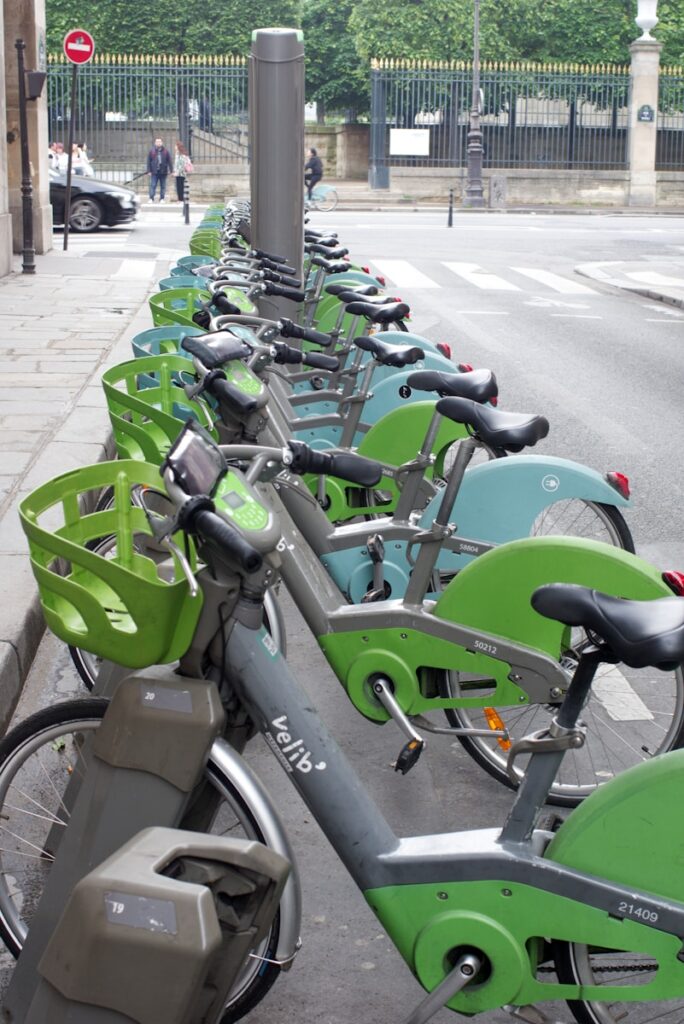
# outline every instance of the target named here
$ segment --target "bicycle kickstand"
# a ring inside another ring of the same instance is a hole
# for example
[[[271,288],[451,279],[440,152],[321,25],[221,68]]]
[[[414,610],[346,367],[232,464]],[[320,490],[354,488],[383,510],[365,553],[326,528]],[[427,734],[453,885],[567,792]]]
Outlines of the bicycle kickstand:
[[[482,959],[473,953],[464,953],[457,961],[454,967],[438,986],[419,1004],[404,1024],[425,1024],[459,992],[475,979],[482,965]]]

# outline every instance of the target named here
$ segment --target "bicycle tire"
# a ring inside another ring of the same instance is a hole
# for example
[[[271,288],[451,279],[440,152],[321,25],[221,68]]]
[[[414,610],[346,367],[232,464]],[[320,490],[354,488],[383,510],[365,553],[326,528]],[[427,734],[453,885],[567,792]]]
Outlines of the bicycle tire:
[[[13,957],[19,956],[26,933],[25,909],[36,906],[52,856],[45,844],[54,827],[64,823],[69,814],[58,789],[59,777],[67,781],[85,762],[80,736],[98,727],[109,703],[103,698],[80,698],[61,703],[34,713],[8,732],[0,743],[0,829],[3,839],[0,855],[0,936]],[[269,961],[276,953],[280,925],[279,914],[255,957],[240,977],[221,1023],[231,1024],[245,1015],[263,998],[277,979],[281,967]],[[215,788],[219,801],[215,824],[224,835],[238,827],[249,838],[265,843],[265,839],[251,810],[238,790],[210,758],[205,773],[206,782]],[[22,820],[27,825],[24,837],[20,833]],[[48,832],[44,840],[39,836],[41,827]],[[29,864],[29,868],[21,868],[22,858]],[[23,799],[26,807],[16,806]],[[29,765],[29,760],[34,756],[38,759]],[[73,755],[76,762],[66,761]],[[77,749],[74,755],[70,743]],[[236,826],[230,826],[234,816]]]
[[[647,982],[657,970],[657,964],[637,954],[630,954],[622,951],[592,950],[583,945],[563,942],[556,942],[552,945],[559,983],[578,985],[592,985],[615,981],[618,985],[627,975],[632,981],[637,973]],[[684,999],[676,1001],[660,1002],[593,1002],[577,1000],[568,1000],[567,1005],[578,1024],[680,1024],[684,1017]]]
[[[314,202],[318,211],[326,213],[334,211],[338,205],[339,197],[337,191],[332,188],[328,188],[325,193],[319,197],[315,197]]]

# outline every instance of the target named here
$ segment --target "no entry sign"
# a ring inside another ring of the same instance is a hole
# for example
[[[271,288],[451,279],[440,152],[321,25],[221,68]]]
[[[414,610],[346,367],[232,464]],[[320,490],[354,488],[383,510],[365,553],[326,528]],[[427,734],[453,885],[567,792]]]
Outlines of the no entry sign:
[[[85,30],[78,28],[70,31],[66,34],[63,44],[63,50],[67,58],[71,63],[78,64],[84,64],[88,62],[93,58],[95,50],[94,38]]]

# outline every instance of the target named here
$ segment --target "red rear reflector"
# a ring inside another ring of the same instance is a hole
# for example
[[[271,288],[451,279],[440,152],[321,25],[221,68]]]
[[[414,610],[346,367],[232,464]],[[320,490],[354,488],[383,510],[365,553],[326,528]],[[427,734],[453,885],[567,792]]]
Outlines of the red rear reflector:
[[[495,407],[498,406],[498,396],[492,396],[489,400],[490,404]]]
[[[368,266],[361,266],[361,269],[364,273],[369,274],[370,274],[370,270]]]
[[[468,363],[459,363],[458,366],[459,371],[463,373],[470,372],[473,370],[473,366]]]
[[[386,285],[386,279],[381,275],[376,275],[376,279],[384,288]]]
[[[447,343],[437,343],[436,348],[437,346],[438,351],[447,358],[451,360],[452,354],[451,346]]]
[[[666,571],[661,575],[664,581],[677,596],[684,596],[684,573],[671,570],[670,571]]]
[[[619,472],[610,472],[606,474],[606,479],[613,488],[615,489],[627,500],[630,496],[630,486],[628,477],[624,474]]]

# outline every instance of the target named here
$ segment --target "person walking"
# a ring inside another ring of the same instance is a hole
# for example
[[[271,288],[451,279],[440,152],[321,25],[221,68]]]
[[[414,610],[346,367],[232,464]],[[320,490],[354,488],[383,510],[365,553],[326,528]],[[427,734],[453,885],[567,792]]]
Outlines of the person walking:
[[[161,138],[157,138],[153,148],[149,150],[147,161],[147,173],[150,179],[149,186],[149,202],[154,203],[157,186],[159,183],[160,197],[160,203],[165,202],[166,182],[168,174],[172,172],[173,168],[171,157]]]
[[[178,140],[175,145],[174,175],[175,177],[177,197],[179,202],[183,202],[185,178],[193,171],[193,166],[191,161],[183,144]]]
[[[312,199],[312,192],[315,185],[323,178],[323,167],[322,162],[315,148],[311,148],[308,152],[309,158],[305,165],[305,183],[307,190],[307,197],[309,201]]]

